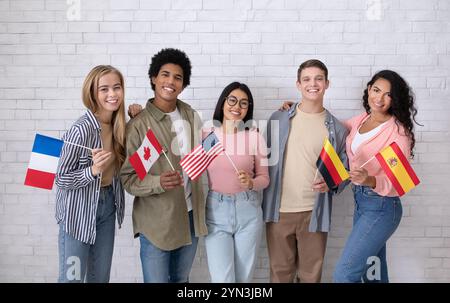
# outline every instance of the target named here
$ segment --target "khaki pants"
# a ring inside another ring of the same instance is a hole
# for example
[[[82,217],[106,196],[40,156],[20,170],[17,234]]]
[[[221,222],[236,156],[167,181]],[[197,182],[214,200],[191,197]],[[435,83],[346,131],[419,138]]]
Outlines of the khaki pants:
[[[323,262],[325,254],[327,237],[327,233],[323,232],[309,232],[308,227],[310,222],[312,211],[307,212],[287,213],[280,213],[280,218],[278,223],[271,222],[266,224],[266,232],[269,258],[270,262],[270,281],[287,283],[296,282],[296,278],[299,282],[314,283],[319,283],[321,278]]]

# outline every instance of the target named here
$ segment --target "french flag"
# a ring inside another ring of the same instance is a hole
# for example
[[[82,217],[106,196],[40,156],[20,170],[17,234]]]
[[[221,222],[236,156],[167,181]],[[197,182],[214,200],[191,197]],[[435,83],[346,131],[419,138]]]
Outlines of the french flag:
[[[51,190],[53,186],[59,159],[64,142],[64,141],[54,138],[38,134],[36,134],[28,168],[24,184],[30,186]]]

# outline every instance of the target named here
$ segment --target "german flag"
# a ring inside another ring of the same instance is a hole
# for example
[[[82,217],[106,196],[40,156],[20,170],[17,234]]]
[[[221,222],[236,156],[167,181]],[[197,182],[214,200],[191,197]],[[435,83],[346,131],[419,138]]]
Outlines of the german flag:
[[[317,168],[323,177],[327,185],[331,189],[338,185],[350,177],[343,164],[329,140],[326,137],[324,143],[322,150],[316,163]]]
[[[409,162],[397,144],[394,142],[385,148],[375,155],[375,156],[378,161],[399,195],[402,196],[420,183],[420,181],[409,163]]]

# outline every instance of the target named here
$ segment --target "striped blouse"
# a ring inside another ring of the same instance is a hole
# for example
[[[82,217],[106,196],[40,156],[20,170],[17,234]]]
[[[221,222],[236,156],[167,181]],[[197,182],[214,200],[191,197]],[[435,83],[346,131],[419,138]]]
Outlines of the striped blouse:
[[[64,144],[58,166],[56,177],[57,192],[56,201],[56,219],[59,224],[63,224],[64,230],[76,239],[85,243],[94,244],[96,236],[96,214],[101,182],[101,176],[94,176],[91,171],[92,161],[92,155],[90,151],[84,148],[69,144]],[[102,144],[100,135],[101,127],[92,112],[88,109],[87,113],[80,117],[63,136],[63,140],[91,148],[101,148]],[[115,196],[115,201],[118,224],[120,229],[124,216],[124,193],[122,185],[118,176],[114,176],[112,184]]]

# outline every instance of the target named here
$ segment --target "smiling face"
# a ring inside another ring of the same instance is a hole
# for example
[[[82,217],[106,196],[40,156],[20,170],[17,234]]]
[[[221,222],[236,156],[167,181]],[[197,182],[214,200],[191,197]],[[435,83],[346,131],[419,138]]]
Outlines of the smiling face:
[[[121,81],[119,76],[115,72],[110,72],[100,77],[98,83],[97,92],[98,114],[108,116],[119,109],[122,103],[123,103],[124,93]]]
[[[224,103],[223,109],[224,119],[223,124],[226,120],[233,121],[240,121],[244,119],[247,114],[249,102],[247,94],[243,91],[239,89],[234,89],[236,90],[231,91]],[[229,105],[234,103],[234,105]],[[245,107],[247,108],[240,108]]]
[[[368,103],[370,108],[370,112],[374,114],[380,114],[384,115],[388,114],[388,111],[391,105],[392,100],[390,94],[391,90],[391,86],[390,82],[382,78],[377,79],[372,85],[368,87]]]
[[[160,102],[166,102],[175,104],[178,96],[183,90],[183,72],[182,68],[178,65],[169,63],[163,65],[159,71],[157,76],[150,79],[155,86],[155,101]]]
[[[317,67],[309,67],[302,70],[299,79],[296,84],[298,88],[302,95],[302,101],[323,102],[323,99],[325,92],[329,85],[329,82],[326,78],[325,71]]]

